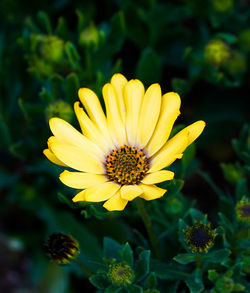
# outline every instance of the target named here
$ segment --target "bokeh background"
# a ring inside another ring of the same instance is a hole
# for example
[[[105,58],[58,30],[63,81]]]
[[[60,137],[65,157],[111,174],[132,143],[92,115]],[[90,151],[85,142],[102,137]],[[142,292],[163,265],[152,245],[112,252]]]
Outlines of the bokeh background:
[[[122,72],[128,79],[139,78],[147,86],[155,82],[160,83],[163,92],[177,91],[182,99],[181,115],[175,125],[186,125],[200,119],[206,121],[207,127],[196,145],[196,154],[189,172],[178,176],[186,180],[182,192],[188,200],[197,199],[196,206],[207,214],[217,205],[218,196],[211,185],[210,179],[222,189],[231,190],[238,172],[233,165],[231,174],[225,166],[237,160],[232,145],[232,139],[238,137],[243,124],[249,121],[249,109],[250,75],[249,64],[250,42],[250,2],[246,0],[178,0],[174,1],[146,0],[141,1],[123,0],[85,1],[71,0],[33,1],[1,0],[0,5],[0,163],[0,188],[1,192],[0,221],[0,292],[96,292],[94,288],[75,266],[62,268],[51,263],[43,248],[43,244],[52,232],[73,233],[81,243],[81,258],[84,263],[88,259],[94,260],[100,258],[103,236],[110,236],[121,242],[132,240],[131,226],[145,233],[141,222],[136,219],[132,204],[123,213],[108,214],[100,207],[75,207],[70,200],[74,192],[59,182],[58,176],[62,169],[47,161],[42,152],[50,135],[48,119],[56,115],[77,126],[72,107],[79,87],[89,87],[101,95],[101,88],[115,72]],[[230,177],[231,184],[225,185],[225,176]]]

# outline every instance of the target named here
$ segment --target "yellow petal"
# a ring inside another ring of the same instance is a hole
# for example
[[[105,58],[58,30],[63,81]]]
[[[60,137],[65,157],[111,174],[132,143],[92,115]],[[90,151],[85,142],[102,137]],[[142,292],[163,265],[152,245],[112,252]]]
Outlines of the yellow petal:
[[[189,133],[188,139],[189,137],[188,145],[190,145],[193,141],[197,139],[203,131],[206,124],[204,121],[200,120],[190,125],[183,130],[181,131],[187,130]]]
[[[130,80],[126,85],[124,90],[124,94],[126,110],[126,128],[128,143],[132,145],[136,145],[136,140],[138,131],[140,131],[138,128],[138,119],[144,94],[144,87],[142,83],[138,80],[134,79],[136,80]]]
[[[117,146],[121,146],[127,144],[126,137],[126,132],[123,120],[119,111],[118,104],[118,99],[115,91],[113,86],[109,83],[105,84],[102,91],[105,104],[106,108],[107,119],[109,131],[110,131],[112,139],[117,145]]]
[[[89,173],[75,172],[70,172],[66,170],[65,171],[61,173],[59,179],[66,185],[72,188],[81,189],[83,189],[91,187],[105,182],[109,180],[105,177],[106,176]]]
[[[124,210],[125,206],[127,205],[128,201],[121,198],[120,191],[119,191],[108,200],[103,204],[103,207],[107,209],[109,211],[119,211]]]
[[[120,191],[122,199],[126,200],[131,201],[138,196],[142,194],[143,191],[142,190],[138,185],[125,185],[123,186],[122,186]]]
[[[123,75],[118,73],[119,74],[114,74],[111,79],[111,84],[114,86],[117,96],[118,105],[119,109],[119,113],[121,114],[122,120],[125,124],[125,116],[126,112],[124,100],[124,94],[123,96],[125,85],[127,84],[127,80]]]
[[[59,118],[51,118],[49,121],[50,127],[52,132],[55,136],[57,138],[64,143],[76,146],[80,148],[85,152],[94,154],[98,159],[102,159],[104,155],[104,154],[98,146],[91,141],[85,137],[78,131],[67,122]]]
[[[120,188],[120,186],[119,185],[112,182],[106,182],[96,186],[86,189],[85,196],[85,200],[91,202],[99,202],[104,201],[112,197]]]
[[[105,136],[109,136],[107,125],[107,121],[102,108],[99,100],[95,93],[91,90],[87,88],[80,88],[78,92],[79,97],[87,112],[89,116],[92,121],[96,126]]]
[[[88,172],[98,174],[104,174],[105,171],[101,161],[97,160],[95,156],[92,154],[87,153],[82,150],[83,149],[72,145],[68,145],[56,142],[51,143],[51,148],[53,152],[58,158],[60,160],[64,163],[70,167],[79,171]]]
[[[68,166],[65,164],[56,157],[49,149],[44,149],[46,150],[43,150],[44,155],[53,163],[61,166]]]
[[[168,166],[176,160],[183,152],[186,148],[188,145],[189,140],[188,135],[189,134],[188,130],[184,129],[168,141],[167,142],[164,147],[153,156],[152,159],[150,168],[148,172],[151,173],[159,170],[164,168]]]
[[[168,94],[163,95],[162,100],[160,113],[158,121],[153,134],[146,148],[148,152],[149,156],[151,156],[157,152],[166,142],[169,137],[170,134],[174,123],[180,113],[180,110],[179,112],[181,102],[180,98],[178,94],[173,92],[166,93]]]
[[[143,100],[140,112],[138,126],[139,124],[138,131],[137,142],[140,147],[143,148],[148,142],[152,135],[157,123],[159,116],[161,105],[161,89],[159,85],[160,84],[152,84],[147,90],[143,99]]]
[[[142,189],[143,190],[143,194],[139,196],[142,198],[149,201],[149,200],[153,200],[159,198],[163,196],[167,190],[160,188],[154,185],[148,185],[140,184],[140,186]]]
[[[84,190],[80,192],[72,199],[73,202],[84,201],[85,201],[85,190]]]
[[[74,107],[75,112],[82,131],[85,136],[98,145],[104,152],[104,153],[108,153],[110,151],[115,148],[115,147],[112,141],[109,136],[103,136],[105,135],[101,132],[99,130],[95,125],[90,119],[82,108],[80,107],[79,102],[75,102]]]
[[[148,185],[159,183],[168,180],[172,180],[174,177],[174,172],[173,172],[166,170],[159,170],[161,171],[157,171],[153,173],[151,173],[146,175],[141,182],[145,184],[150,184]]]

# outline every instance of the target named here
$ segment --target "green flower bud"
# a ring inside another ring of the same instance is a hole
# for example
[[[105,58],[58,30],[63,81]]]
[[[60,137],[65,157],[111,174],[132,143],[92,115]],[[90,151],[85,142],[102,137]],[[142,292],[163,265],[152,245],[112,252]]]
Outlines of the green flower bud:
[[[112,264],[109,266],[109,270],[107,275],[109,278],[112,284],[113,284],[119,287],[122,286],[126,286],[131,284],[134,278],[134,274],[133,271],[129,265],[123,263],[119,263],[117,264]]]
[[[212,0],[213,7],[215,11],[220,12],[227,12],[232,10],[234,2],[233,0]]]
[[[247,64],[246,63],[246,58],[244,54],[238,51],[233,51],[231,54],[229,59],[227,60],[226,61],[224,65],[226,71],[231,74],[233,75],[235,74],[239,74],[243,73],[246,69]]]
[[[73,118],[73,111],[71,107],[68,103],[65,102],[60,100],[50,104],[45,110],[47,122],[50,118],[57,117],[58,117],[65,120],[69,122],[71,122]]]
[[[209,249],[213,246],[216,235],[215,230],[212,230],[210,224],[205,225],[201,223],[195,222],[194,225],[190,226],[185,230],[184,231],[184,239],[187,245],[192,252],[197,253],[207,253]]]
[[[218,40],[213,40],[211,41],[205,46],[204,55],[206,62],[213,65],[217,67],[223,64],[227,61],[230,56],[230,53],[229,48],[226,44],[226,43],[221,40],[217,39]]]
[[[53,233],[49,238],[49,239],[46,245],[45,243],[45,248],[51,258],[55,263],[60,264],[67,264],[73,261],[77,256],[79,252],[79,245],[77,241],[70,235],[66,235],[62,233]]]
[[[219,279],[216,283],[216,287],[220,293],[228,293],[232,292],[234,287],[234,283],[232,279],[228,277],[223,277]]]
[[[240,166],[232,164],[223,164],[222,162],[221,167],[222,168],[224,175],[225,179],[230,183],[234,185],[238,182],[238,180],[244,177],[244,173],[243,172],[240,168]]]
[[[60,62],[64,57],[64,41],[55,36],[45,36],[42,41],[40,51],[43,58],[48,61],[54,63]]]
[[[250,224],[250,205],[249,200],[245,197],[244,197],[237,203],[236,208],[236,216],[238,221],[243,222]]]
[[[238,38],[239,44],[241,47],[242,48],[246,50],[250,51],[250,29],[245,29],[247,30],[242,31],[239,36]]]
[[[91,23],[82,33],[81,31],[79,42],[82,46],[89,46],[95,48],[93,49],[97,48],[97,47],[99,43],[99,34],[97,29],[93,23]]]

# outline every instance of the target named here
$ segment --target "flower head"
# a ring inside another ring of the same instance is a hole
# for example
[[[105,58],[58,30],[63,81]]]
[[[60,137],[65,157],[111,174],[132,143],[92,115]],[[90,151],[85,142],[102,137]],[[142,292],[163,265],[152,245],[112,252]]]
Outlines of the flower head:
[[[60,180],[66,185],[70,187],[83,190],[74,197],[73,201],[101,202],[105,201],[104,206],[108,211],[123,210],[128,202],[139,196],[147,201],[159,198],[165,194],[166,190],[158,187],[154,184],[167,180],[172,180],[174,176],[173,172],[163,169],[170,165],[177,159],[181,158],[185,149],[201,134],[205,126],[204,121],[198,121],[185,128],[168,141],[174,122],[180,113],[180,98],[177,93],[171,92],[162,96],[160,86],[156,84],[151,85],[145,92],[143,84],[137,79],[128,81],[122,74],[115,74],[109,83],[105,84],[103,88],[103,96],[106,108],[106,116],[104,113],[99,100],[95,93],[89,89],[83,87],[79,91],[79,97],[85,109],[80,107],[80,103],[76,102],[74,107],[82,132],[82,134],[65,121],[59,118],[52,118],[49,122],[53,136],[48,139],[48,148],[44,152],[48,159],[56,164],[77,170],[77,172],[64,171],[60,176]]]
[[[215,230],[212,230],[209,223],[207,225],[200,223],[197,222],[193,225],[188,227],[184,232],[184,239],[190,250],[193,252],[203,253],[208,251],[212,246],[216,235]]]
[[[46,250],[53,261],[58,264],[66,264],[71,262],[78,255],[79,251],[79,245],[77,241],[70,235],[66,235],[62,233],[55,233],[51,234],[48,241],[45,246]]]
[[[122,286],[126,286],[131,284],[133,280],[134,276],[134,275],[133,271],[129,265],[122,263],[117,263],[119,264],[114,264],[110,265],[109,270],[107,275],[112,283],[113,284],[119,287]]]
[[[236,213],[238,221],[244,222],[246,223],[250,223],[250,204],[248,199],[244,197],[237,203],[236,208]]]
[[[219,39],[214,39],[216,40],[211,40],[206,46],[205,48],[204,55],[206,62],[215,66],[220,66],[224,64],[229,58],[230,57],[230,53],[229,48],[226,43]]]

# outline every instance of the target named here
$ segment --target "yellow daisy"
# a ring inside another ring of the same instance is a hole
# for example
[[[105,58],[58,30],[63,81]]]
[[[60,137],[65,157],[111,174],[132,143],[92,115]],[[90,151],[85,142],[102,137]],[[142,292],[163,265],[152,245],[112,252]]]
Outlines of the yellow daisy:
[[[60,174],[60,180],[69,187],[83,190],[74,197],[73,201],[101,202],[105,200],[104,206],[108,211],[123,210],[128,202],[138,197],[148,200],[160,198],[167,191],[154,185],[166,180],[172,180],[174,176],[173,172],[164,169],[176,160],[181,158],[185,149],[201,134],[205,126],[205,121],[198,121],[190,125],[168,140],[171,131],[174,123],[180,113],[180,98],[177,93],[171,92],[162,95],[159,84],[153,84],[145,91],[143,84],[139,80],[135,79],[128,81],[122,74],[114,74],[109,83],[105,84],[102,91],[106,109],[105,115],[99,100],[95,93],[87,88],[79,88],[79,98],[85,108],[81,108],[79,102],[74,103],[74,109],[82,131],[82,134],[65,121],[59,118],[52,118],[49,122],[50,128],[53,134],[48,141],[48,149],[43,150],[45,155],[51,162],[74,169],[78,172],[71,172],[66,170]]]

